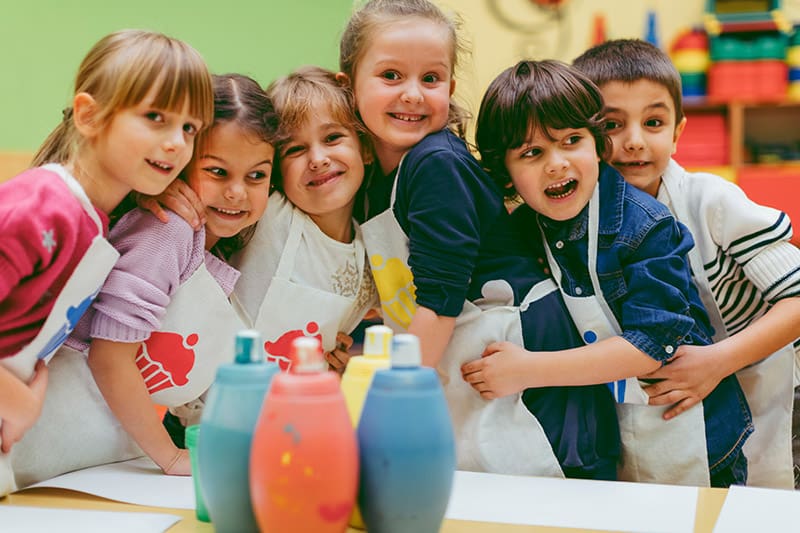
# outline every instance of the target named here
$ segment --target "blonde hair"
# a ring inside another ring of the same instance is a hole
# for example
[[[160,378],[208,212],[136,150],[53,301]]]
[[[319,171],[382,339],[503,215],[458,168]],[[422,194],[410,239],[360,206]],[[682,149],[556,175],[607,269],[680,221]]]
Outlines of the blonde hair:
[[[138,105],[154,86],[158,85],[153,104],[157,109],[180,110],[188,100],[190,114],[202,121],[204,128],[211,124],[213,115],[213,92],[211,78],[204,60],[196,50],[184,42],[156,32],[141,30],[121,30],[105,36],[93,46],[81,63],[75,81],[74,94],[87,93],[92,96],[99,107],[94,119],[99,127],[107,127],[116,112]],[[72,161],[78,153],[82,139],[73,122],[71,108],[66,108],[61,122],[46,139],[34,157],[32,165],[36,167],[49,162],[64,163]]]
[[[276,149],[279,159],[281,149],[291,137],[293,132],[302,127],[312,115],[323,110],[328,111],[335,122],[353,130],[357,134],[362,146],[362,155],[370,155],[371,142],[368,132],[355,113],[353,96],[351,89],[338,81],[334,72],[315,66],[303,66],[284,77],[277,79],[267,88],[267,92],[272,100],[279,117],[279,125]],[[278,164],[273,170],[272,183],[278,190],[282,190],[282,177]]]
[[[448,32],[452,45],[450,60],[452,65],[451,75],[455,76],[459,57],[467,52],[467,47],[459,36],[461,21],[457,14],[447,14],[429,0],[369,0],[352,14],[343,33],[340,43],[339,69],[353,81],[357,72],[358,64],[366,53],[370,38],[384,26],[401,19],[421,18],[443,26]],[[469,113],[450,98],[448,125],[463,138]]]

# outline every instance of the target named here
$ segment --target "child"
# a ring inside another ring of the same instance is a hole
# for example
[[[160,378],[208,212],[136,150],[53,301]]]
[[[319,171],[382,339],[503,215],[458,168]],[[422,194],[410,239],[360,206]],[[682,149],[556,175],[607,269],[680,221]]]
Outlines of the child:
[[[709,346],[680,346],[669,364],[649,376],[662,380],[647,388],[651,405],[675,405],[664,414],[669,420],[703,399],[726,376],[736,373],[749,402],[756,430],[743,448],[749,464],[748,484],[784,488],[793,487],[791,456],[792,363],[793,355],[792,342],[797,339],[800,314],[800,252],[789,241],[793,232],[787,215],[748,200],[739,187],[715,175],[688,173],[671,158],[687,121],[682,109],[680,76],[668,56],[651,44],[637,40],[614,40],[595,46],[576,59],[574,65],[598,85],[604,98],[607,129],[614,147],[608,160],[629,183],[662,201],[692,233],[697,246],[688,255],[695,283],[710,315],[716,343]]]
[[[652,372],[672,356],[676,348],[684,344],[707,344],[709,329],[703,307],[693,286],[685,256],[692,245],[691,237],[662,204],[626,184],[613,168],[598,162],[607,145],[600,116],[604,101],[594,84],[576,70],[556,61],[523,61],[499,74],[485,93],[477,120],[476,141],[484,163],[508,194],[518,193],[525,202],[512,215],[520,226],[544,238],[547,260],[578,328],[590,346],[554,353],[529,353],[508,343],[490,345],[482,359],[463,366],[465,378],[487,398],[502,396],[529,387],[609,382]],[[630,403],[618,403],[623,447],[622,476],[628,479],[706,484],[720,486],[746,482],[747,468],[740,448],[752,430],[746,402],[734,376],[722,380],[701,407],[680,424],[661,420],[661,409]],[[626,380],[617,401],[646,403],[646,397],[635,380]]]
[[[455,23],[428,0],[371,0],[353,14],[342,37],[340,48],[341,77],[352,85],[358,114],[371,133],[377,157],[375,174],[365,193],[362,229],[381,300],[384,322],[397,331],[408,331],[421,337],[424,364],[439,367],[456,432],[459,469],[505,473],[615,478],[619,439],[612,398],[605,387],[537,392],[531,401],[537,414],[549,407],[551,420],[542,427],[516,396],[486,403],[460,378],[460,364],[474,357],[492,340],[509,339],[522,343],[524,335],[538,349],[560,349],[581,343],[550,279],[513,230],[499,191],[460,139],[447,126],[463,126],[463,114],[451,100],[455,85],[453,77],[459,47]],[[518,306],[532,311],[520,315]]]
[[[41,362],[36,365],[36,373],[27,390],[23,385],[31,380],[36,360],[48,360],[64,341],[90,303],[119,255],[105,240],[110,213],[131,190],[157,195],[178,173],[191,157],[195,136],[211,119],[211,82],[205,63],[196,51],[182,42],[154,32],[125,30],[105,36],[88,52],[78,71],[72,105],[64,111],[63,119],[34,157],[33,168],[0,185],[0,356],[3,362],[0,371],[0,416],[8,422],[2,429],[3,452],[8,452],[12,444],[32,425],[43,402],[46,374]],[[0,457],[0,496],[12,489],[6,456]]]
[[[360,228],[352,219],[354,198],[363,181],[364,173],[362,139],[363,129],[354,114],[351,93],[336,80],[334,73],[318,67],[303,67],[273,83],[268,89],[279,116],[278,164],[273,175],[273,184],[277,191],[272,193],[263,221],[257,228],[250,244],[232,260],[242,273],[232,299],[250,325],[262,332],[268,357],[279,362],[284,369],[289,367],[288,349],[292,339],[302,334],[320,337],[330,366],[338,372],[344,371],[352,339],[347,335],[379,301],[366,259]],[[176,186],[171,187],[176,194],[165,195],[160,199],[188,219],[196,216],[192,192]]]
[[[229,345],[236,332],[244,327],[228,300],[239,273],[225,262],[233,252],[242,247],[266,208],[274,153],[273,145],[277,122],[271,102],[255,80],[239,75],[214,76],[214,122],[198,146],[198,152],[183,176],[205,207],[206,221],[203,230],[196,232],[174,213],[164,225],[143,210],[129,211],[115,226],[110,237],[122,256],[94,304],[88,364],[102,394],[123,427],[166,474],[189,475],[191,471],[187,451],[176,447],[160,422],[151,402],[168,406],[186,425],[199,423],[199,402],[183,405],[200,397],[212,383],[219,364],[229,361]]]

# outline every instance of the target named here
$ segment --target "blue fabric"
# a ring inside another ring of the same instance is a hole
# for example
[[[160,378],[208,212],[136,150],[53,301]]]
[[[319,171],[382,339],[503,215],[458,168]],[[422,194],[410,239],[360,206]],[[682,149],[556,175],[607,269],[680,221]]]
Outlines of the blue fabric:
[[[686,228],[675,220],[666,207],[648,195],[626,184],[621,175],[608,165],[601,164],[597,272],[603,294],[623,331],[622,337],[656,360],[665,362],[681,344],[710,344],[712,331],[707,315],[692,280],[686,255],[693,245],[692,237]],[[709,462],[712,475],[732,464],[753,428],[751,414],[743,393],[735,376],[729,376],[703,401]],[[588,237],[588,206],[576,218],[566,221],[554,221],[538,215],[525,205],[514,211],[515,223],[538,233],[537,219],[541,223],[551,247],[551,251],[562,271],[562,290],[572,296],[588,296],[594,293],[587,266]]]

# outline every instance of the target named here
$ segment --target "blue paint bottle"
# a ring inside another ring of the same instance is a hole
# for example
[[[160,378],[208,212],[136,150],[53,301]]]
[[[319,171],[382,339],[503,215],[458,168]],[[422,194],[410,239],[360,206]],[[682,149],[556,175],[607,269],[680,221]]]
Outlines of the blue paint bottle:
[[[216,531],[220,533],[258,531],[251,504],[249,485],[249,463],[251,443],[256,422],[266,393],[275,374],[279,372],[278,364],[265,362],[260,334],[254,330],[244,330],[237,334],[235,340],[235,361],[231,364],[221,365],[218,369],[215,381],[210,389],[202,417],[198,448],[198,458],[201,486],[210,518]]]
[[[390,369],[376,372],[366,398],[357,430],[360,466],[359,506],[369,533],[423,533],[439,531],[449,500],[455,468],[455,448],[452,424],[441,385],[434,369],[420,366],[421,362],[418,339],[414,335],[402,334],[394,336],[391,353],[392,365]]]

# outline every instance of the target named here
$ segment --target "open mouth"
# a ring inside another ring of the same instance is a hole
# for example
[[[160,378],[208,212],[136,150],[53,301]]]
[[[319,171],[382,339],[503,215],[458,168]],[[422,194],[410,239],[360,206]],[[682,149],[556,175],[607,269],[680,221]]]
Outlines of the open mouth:
[[[615,162],[614,166],[626,168],[640,168],[649,165],[649,161],[637,161],[623,162]]]
[[[163,162],[146,159],[146,162],[152,167],[161,172],[166,173],[172,172],[173,166]]]
[[[417,122],[423,120],[425,117],[425,115],[416,114],[394,113],[389,113],[390,117],[406,122]]]
[[[308,182],[306,185],[313,188],[322,186],[336,179],[344,173],[340,172],[330,172],[320,176],[316,177]]]
[[[238,218],[246,215],[248,211],[242,210],[237,210],[208,206],[208,208],[224,217]]]
[[[555,199],[561,199],[566,197],[573,193],[577,187],[578,183],[577,180],[571,178],[549,186],[545,190],[545,195],[550,198]]]

